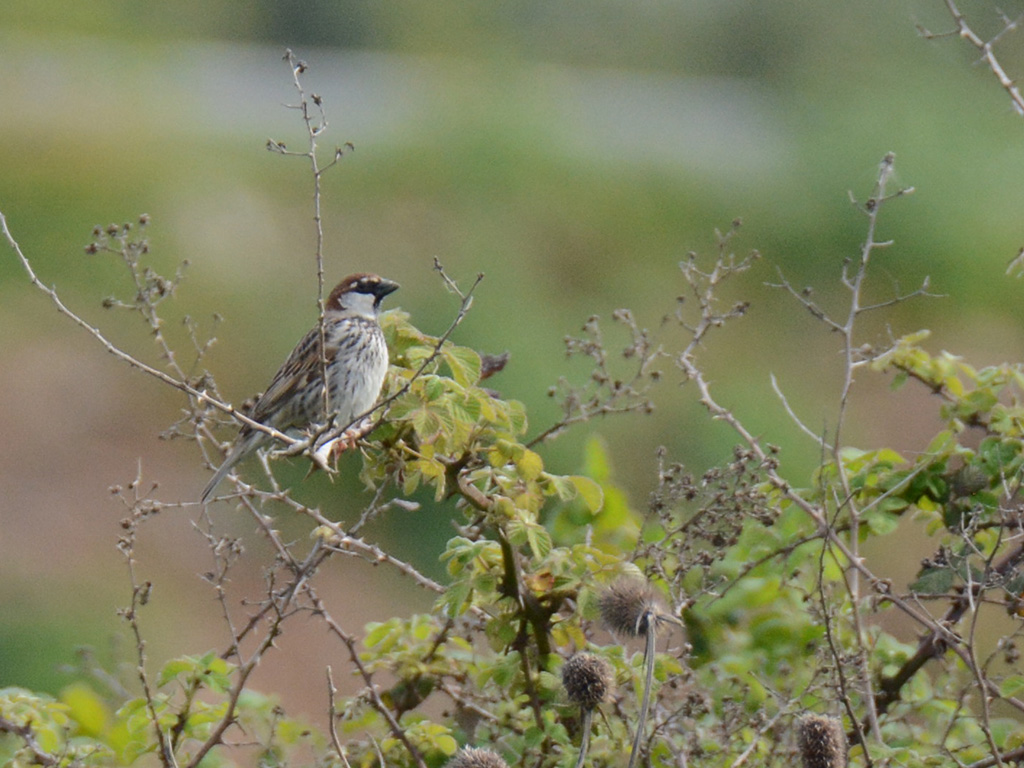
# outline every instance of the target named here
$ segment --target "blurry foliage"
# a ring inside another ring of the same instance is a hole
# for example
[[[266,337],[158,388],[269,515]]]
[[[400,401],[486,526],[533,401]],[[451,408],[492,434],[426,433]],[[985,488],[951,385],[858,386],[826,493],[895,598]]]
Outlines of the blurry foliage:
[[[637,6],[615,0],[520,0],[514,3],[458,2],[447,0],[424,4],[409,0],[308,0],[293,6],[267,0],[221,0],[192,8],[175,8],[164,3],[105,0],[69,10],[60,2],[9,0],[0,12],[0,22],[9,27],[106,35],[114,25],[144,37],[211,38],[264,41],[293,46],[378,47],[421,53],[549,59],[575,64],[674,70],[687,68],[702,73],[767,76],[787,63],[786,49],[835,15],[816,12],[813,5],[784,4],[772,13],[753,14],[741,5],[717,7],[691,1]],[[731,51],[719,50],[709,41],[728,33],[737,43]]]
[[[560,667],[577,648],[599,656],[613,677],[596,702],[588,755],[597,764],[622,763],[635,741],[650,765],[721,765],[754,753],[762,765],[788,766],[813,747],[845,750],[838,721],[797,717],[810,711],[843,717],[855,758],[919,765],[954,757],[965,764],[1020,751],[1020,677],[1012,669],[1024,613],[1024,515],[1017,496],[1024,469],[1024,372],[1010,364],[976,368],[956,356],[926,350],[927,333],[906,335],[863,361],[877,373],[894,371],[896,383],[922,386],[936,397],[940,425],[929,447],[908,457],[890,448],[835,447],[801,487],[780,475],[781,450],[745,433],[735,416],[716,405],[693,354],[746,308],[718,297],[754,263],[729,251],[736,224],[711,259],[692,254],[680,264],[684,297],[658,345],[623,309],[612,319],[632,340],[622,350],[609,349],[596,316],[565,346],[590,366],[590,376],[553,387],[563,417],[539,432],[549,440],[577,423],[612,414],[631,420],[646,409],[648,391],[674,362],[711,412],[735,426],[743,441],[729,460],[696,476],[662,452],[655,489],[644,512],[632,508],[618,488],[602,441],[588,442],[583,475],[556,475],[545,467],[546,440],[524,441],[531,428],[525,407],[483,386],[479,353],[418,330],[400,310],[382,317],[394,365],[385,391],[389,416],[361,447],[363,483],[374,496],[358,524],[344,526],[279,492],[242,484],[237,500],[278,552],[266,566],[267,592],[243,598],[242,622],[234,617],[231,572],[248,554],[236,539],[217,534],[218,518],[208,512],[199,520],[217,566],[205,576],[223,604],[229,640],[224,650],[174,658],[150,670],[139,625],[153,585],[134,581],[135,542],[164,504],[136,487],[119,491],[132,510],[120,546],[133,570],[133,604],[121,612],[138,642],[133,684],[88,663],[83,677],[53,697],[14,687],[0,691],[0,756],[12,765],[283,764],[441,766],[464,744],[488,745],[515,766],[568,766],[582,743],[580,712],[566,700]],[[291,718],[272,698],[250,689],[248,677],[296,615],[320,621],[341,643],[366,687],[338,697],[328,668],[328,730]],[[369,623],[357,641],[316,593],[315,572],[340,555],[374,558],[437,593],[433,611]],[[454,512],[457,533],[438,554],[447,571],[442,585],[356,535],[366,519],[389,515],[389,497],[401,501],[420,488]],[[179,286],[145,266],[148,250],[128,226],[97,229],[94,252],[120,258],[141,281],[135,300],[108,303],[138,313],[163,348],[158,311]],[[906,592],[897,592],[871,560],[853,567],[849,553],[872,541],[901,538],[921,522],[935,550]],[[645,604],[635,624],[604,613],[608,586],[643,575],[653,585],[634,592]],[[881,627],[889,615],[914,620],[924,633],[915,647]],[[652,665],[653,695],[649,727],[636,731],[647,658]],[[997,643],[977,633],[978,618],[999,611],[1010,620]],[[282,539],[272,521],[288,508],[310,535]],[[208,440],[202,407],[176,424],[178,434]],[[670,628],[658,646],[650,633],[661,618],[686,624],[686,643]],[[825,747],[806,734],[817,722],[831,737]],[[639,653],[628,638],[646,634],[653,650]],[[188,358],[164,355],[166,369],[180,371]],[[202,358],[207,347],[197,340],[189,354]],[[682,335],[682,353],[668,346],[674,334]],[[880,203],[873,198],[865,208],[874,218]],[[611,368],[634,372],[633,378],[617,378]]]
[[[645,756],[653,764],[723,765],[747,754],[763,765],[793,765],[798,745],[789,723],[801,712],[822,711],[843,717],[856,760],[917,765],[1021,755],[1019,645],[1024,605],[1021,505],[1024,378],[1018,364],[972,365],[954,354],[928,351],[923,333],[892,339],[886,323],[908,312],[900,305],[869,330],[870,367],[935,396],[939,421],[923,448],[852,442],[818,452],[814,473],[779,469],[785,453],[752,437],[723,461],[706,448],[699,467],[669,458],[705,442],[706,426],[661,415],[656,426],[673,434],[652,482],[635,470],[650,458],[633,454],[639,415],[626,416],[604,441],[583,435],[561,457],[531,435],[554,435],[599,413],[646,412],[658,378],[646,362],[674,362],[662,340],[693,328],[682,320],[652,342],[630,313],[612,318],[625,343],[613,351],[595,317],[565,347],[585,383],[569,376],[555,388],[555,404],[518,402],[481,385],[479,353],[421,331],[397,310],[384,319],[393,361],[389,418],[362,448],[361,482],[375,495],[366,516],[387,517],[386,497],[424,499],[454,510],[458,529],[439,556],[447,572],[440,585],[308,506],[287,501],[310,534],[282,541],[272,523],[279,494],[253,491],[239,497],[262,532],[280,548],[265,569],[268,589],[244,604],[267,626],[266,646],[243,662],[260,620],[233,632],[225,649],[176,658],[149,669],[139,639],[139,680],[123,684],[95,669],[55,697],[19,688],[0,689],[0,763],[54,765],[284,763],[441,766],[464,743],[488,744],[518,765],[571,766],[580,740],[579,716],[561,691],[560,668],[572,650],[587,649],[609,662],[619,691],[602,708],[589,749],[595,763],[622,764],[632,741],[643,673],[641,652],[598,629],[599,594],[617,576],[644,574],[687,626],[686,643],[672,635],[653,659],[656,692]],[[357,242],[369,242],[395,200],[425,219],[472,225],[459,254],[490,250],[501,289],[482,302],[490,321],[473,338],[495,343],[503,329],[544,365],[506,375],[504,391],[542,390],[534,371],[551,369],[550,316],[523,308],[534,294],[570,315],[607,293],[607,304],[634,287],[671,305],[658,264],[683,250],[680,232],[717,211],[725,194],[651,165],[622,163],[613,172],[553,152],[529,115],[511,125],[490,113],[490,102],[468,111],[457,132],[439,120],[348,177]],[[812,81],[810,88],[835,92],[813,110],[795,109],[796,135],[837,136],[846,122],[877,132],[880,68],[866,71],[854,97],[833,79],[845,58],[827,55],[835,27],[869,11],[784,4],[766,19],[725,3],[697,14],[693,5],[588,4],[592,23],[577,29],[578,3],[478,6],[461,16],[446,5],[323,3],[284,18],[280,5],[216,4],[199,15],[148,4],[109,3],[63,13],[51,22],[79,32],[106,33],[111,18],[129,20],[134,31],[164,26],[234,39],[279,39],[487,57],[500,64],[523,59]],[[729,205],[754,208],[770,250],[793,257],[810,283],[860,236],[853,223],[833,221],[835,193],[865,160],[858,152],[802,153],[778,179],[779,205],[756,187]],[[329,682],[330,727],[324,731],[287,716],[274,700],[247,687],[247,675],[294,615],[318,618],[348,649],[366,687],[337,701]],[[926,313],[975,311],[1016,298],[1019,286],[995,284],[984,270],[965,272],[989,198],[941,193],[891,229],[908,249],[890,275],[926,262],[936,285],[956,283],[958,298]],[[433,611],[369,624],[357,642],[334,624],[311,584],[317,566],[344,553],[387,564],[437,593]],[[77,190],[55,182],[55,162],[26,151],[12,161],[25,173],[0,176],[0,189],[31,211],[92,197],[93,211],[108,206],[88,180]],[[932,550],[905,591],[882,569],[864,574],[845,548],[891,542],[891,552],[921,528]],[[929,188],[917,170],[963,144],[910,103],[887,114],[922,138],[907,175]],[[755,435],[763,432],[765,392],[749,387],[751,355],[741,353],[736,413],[750,412]],[[220,573],[204,576],[221,593],[240,550],[203,521]],[[978,145],[975,175],[1004,190],[1016,165]],[[12,2],[0,11],[5,26],[32,28],[50,4]],[[96,177],[122,157],[147,158],[147,139],[80,164]],[[795,322],[773,315],[734,348],[748,353]],[[161,508],[159,501],[129,494],[132,536]],[[923,638],[911,644],[886,628],[890,617],[910,618]],[[94,260],[69,274],[107,286],[109,265]],[[55,216],[42,242],[66,244],[75,224]],[[815,352],[799,345],[788,366],[804,377]],[[194,168],[225,147],[195,142]],[[654,487],[647,505],[634,505],[624,488]],[[154,159],[141,175],[189,173]],[[123,615],[135,630],[144,585]],[[450,229],[430,226],[431,244],[449,245]],[[944,104],[955,107],[969,81],[959,79]],[[308,191],[289,187],[280,197],[295,207]],[[891,25],[871,25],[884,44],[898,36]],[[903,73],[909,82],[936,68],[930,63]],[[254,195],[269,196],[262,179],[245,179]],[[716,29],[731,32],[730,46],[717,44]],[[177,239],[186,244],[195,233],[183,224]],[[507,80],[486,78],[471,94]],[[423,149],[444,134],[443,151]]]
[[[221,330],[226,392],[261,378],[278,360],[228,356],[260,337],[283,351],[309,321],[295,316],[294,327],[257,312],[248,338],[239,325],[254,286],[285,306],[303,295],[295,265],[308,250],[307,233],[296,230],[309,193],[305,181],[253,156],[265,128],[232,121],[195,135],[176,127],[206,116],[207,99],[232,110],[229,90],[247,94],[250,83],[233,80],[192,100],[176,76],[218,83],[228,65],[187,52],[180,66],[163,45],[124,50],[103,59],[105,35],[172,41],[198,37],[341,45],[431,56],[408,63],[410,87],[426,102],[386,140],[367,148],[368,134],[348,135],[344,108],[331,118],[358,151],[346,161],[345,183],[330,191],[338,225],[329,225],[328,244],[348,271],[381,262],[402,280],[434,253],[453,269],[487,271],[484,294],[502,317],[516,316],[529,330],[513,336],[505,323],[468,324],[464,341],[480,348],[511,349],[519,363],[508,374],[506,387],[542,418],[552,417],[541,373],[558,364],[559,346],[530,344],[550,325],[569,329],[581,316],[631,303],[640,314],[678,255],[701,244],[693,233],[740,213],[758,235],[758,248],[796,279],[820,284],[833,259],[858,235],[856,218],[836,213],[848,187],[866,179],[881,148],[899,150],[903,168],[928,194],[910,203],[914,214],[890,221],[891,234],[907,247],[904,264],[920,264],[940,287],[958,286],[942,306],[914,305],[915,325],[942,330],[954,316],[966,323],[995,325],[994,308],[1013,306],[1015,287],[989,279],[1015,250],[1016,182],[1023,158],[996,85],[980,89],[981,73],[955,66],[962,55],[954,42],[916,38],[914,19],[941,31],[944,19],[925,3],[824,6],[813,3],[746,4],[577,2],[492,4],[342,3],[214,3],[195,11],[154,3],[103,2],[86,9],[15,1],[0,7],[0,35],[45,54],[49,34],[97,34],[64,66],[87,75],[82,104],[41,103],[46,128],[7,126],[9,151],[0,162],[0,194],[9,215],[29,224],[26,242],[50,268],[43,278],[84,293],[110,282],[104,267],[60,260],[85,226],[143,208],[160,211],[167,253],[190,255],[204,275],[191,290],[231,321]],[[760,297],[751,310],[759,321],[720,343],[722,369],[744,359],[743,376],[729,375],[730,399],[764,431],[788,430],[783,413],[760,408],[748,382],[776,371],[805,367],[805,329],[780,316],[772,298]],[[583,154],[579,134],[591,115],[631,113],[635,97],[666,106],[665,121],[699,116],[695,135],[681,130],[674,151],[643,155],[646,136],[615,135]],[[660,427],[667,420],[639,425],[644,450],[619,452],[623,436],[610,426],[611,451],[628,493],[644,494],[639,465],[662,443],[704,465],[729,447],[725,433],[701,425],[700,451]],[[665,80],[621,80],[606,102],[566,101],[582,72],[669,73]],[[409,290],[402,299],[424,329],[439,322],[427,295]],[[548,459],[565,472],[574,468],[584,438],[572,437]],[[752,150],[761,164],[747,168],[708,160]],[[234,268],[228,281],[203,264],[212,253]],[[107,108],[118,116],[103,138],[74,121],[103,125]],[[664,397],[664,413],[687,421],[693,412]],[[699,75],[746,80],[709,80],[696,94],[684,86]],[[158,62],[145,79],[133,75],[139,62]],[[967,97],[987,99],[984,109],[962,110]],[[30,68],[17,78],[30,92],[35,81]],[[814,452],[798,446],[805,467],[813,466]],[[96,184],[117,167],[118,184]],[[827,338],[807,340],[816,352],[827,348]],[[328,81],[347,77],[343,71],[316,74]],[[941,115],[957,114],[956,131]]]

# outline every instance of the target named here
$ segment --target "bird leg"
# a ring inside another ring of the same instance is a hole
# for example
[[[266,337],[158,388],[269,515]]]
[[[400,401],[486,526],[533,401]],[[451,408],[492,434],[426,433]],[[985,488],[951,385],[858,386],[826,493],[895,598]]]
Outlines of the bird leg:
[[[356,448],[358,440],[370,433],[376,425],[371,418],[365,418],[350,426],[338,436],[327,441],[318,447],[315,452],[318,462],[327,464],[334,469],[340,456],[347,450],[352,450]]]

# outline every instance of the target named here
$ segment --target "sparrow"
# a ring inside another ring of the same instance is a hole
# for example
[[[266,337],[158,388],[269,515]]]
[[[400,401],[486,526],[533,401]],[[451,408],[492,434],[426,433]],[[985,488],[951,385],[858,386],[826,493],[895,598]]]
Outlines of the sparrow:
[[[310,330],[295,347],[248,414],[250,418],[282,432],[326,423],[328,416],[333,416],[335,424],[344,427],[371,408],[378,398],[389,364],[386,342],[378,321],[379,309],[382,299],[399,288],[399,284],[373,274],[359,273],[348,276],[333,289],[324,306],[323,333],[325,349],[328,409],[324,414],[323,360],[321,354],[321,336],[319,324]],[[237,463],[271,439],[265,432],[243,425],[232,448],[203,491],[201,501],[206,503],[216,488]]]

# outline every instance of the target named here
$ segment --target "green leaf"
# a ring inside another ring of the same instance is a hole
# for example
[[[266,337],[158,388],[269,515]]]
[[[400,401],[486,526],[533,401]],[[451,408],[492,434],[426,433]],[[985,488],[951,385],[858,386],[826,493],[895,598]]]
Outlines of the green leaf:
[[[984,413],[989,411],[997,404],[998,400],[995,394],[989,390],[975,390],[963,397],[956,406],[956,412],[958,416],[965,418],[980,412]]]
[[[205,729],[201,729],[197,727],[217,722],[223,719],[227,711],[228,701],[221,701],[211,705],[206,704],[203,702],[195,702],[193,706],[193,710],[188,719],[188,730],[193,730],[197,734],[204,733]]]
[[[520,457],[515,460],[515,465],[522,479],[528,481],[537,480],[543,471],[543,461],[539,454],[529,449],[524,449]]]
[[[506,530],[507,536],[510,544],[517,547],[527,543],[528,541],[528,535],[526,529],[528,524],[524,522],[521,518],[518,517],[509,521]]]
[[[447,734],[436,737],[434,743],[437,749],[441,751],[446,756],[452,756],[458,749],[458,742],[451,736]]]
[[[393,625],[389,622],[371,622],[366,624],[365,629],[366,633],[363,642],[365,646],[378,652],[387,652],[392,646],[392,642],[394,631]],[[385,640],[389,641],[385,644]]]
[[[420,380],[425,398],[428,402],[432,402],[441,398],[445,393],[445,383],[440,377],[434,376],[423,376]]]
[[[566,502],[576,498],[580,493],[571,478],[557,475],[546,475],[544,479],[547,484],[545,490],[549,493],[553,491],[560,501]]]
[[[999,687],[1000,695],[1006,698],[1017,696],[1024,688],[1024,676],[1020,675],[1011,675],[1001,682]]]
[[[923,570],[916,580],[909,585],[909,589],[914,593],[931,594],[946,594],[953,585],[955,576],[951,568],[942,568],[928,568]]]
[[[535,558],[540,559],[544,558],[550,553],[552,546],[550,535],[544,527],[538,524],[531,523],[527,523],[525,529],[527,540]]]
[[[888,511],[887,506],[892,506],[896,510],[904,509],[907,505],[906,500],[891,498],[884,501],[894,503],[893,505],[883,504],[881,510],[865,515],[864,521],[871,532],[876,535],[886,535],[896,530],[899,525],[900,517],[892,512]]]
[[[110,723],[111,715],[104,700],[88,685],[83,682],[77,682],[68,686],[61,691],[60,696],[61,701],[68,706],[69,715],[78,725],[81,733],[90,736],[100,736],[106,731]]]
[[[187,656],[183,656],[167,661],[163,667],[158,682],[158,687],[162,687],[178,677],[185,677],[192,676],[196,674],[197,663],[195,657]]]
[[[472,582],[468,580],[463,580],[455,583],[449,586],[442,597],[441,602],[445,609],[444,613],[447,618],[454,618],[461,614],[469,607],[468,603],[473,590],[473,586]]]
[[[581,475],[574,475],[569,478],[575,487],[577,492],[591,513],[597,513],[602,509],[604,502],[604,492],[601,487],[596,481]]]
[[[505,409],[505,418],[509,424],[509,428],[512,433],[517,435],[525,433],[528,424],[525,406],[521,402],[513,400],[504,401]]]
[[[524,743],[531,748],[536,748],[540,746],[546,737],[545,732],[541,729],[535,726],[530,726],[524,733]]]
[[[481,366],[480,356],[473,350],[466,347],[452,346],[446,345],[442,351],[442,357],[449,368],[453,379],[463,387],[473,386],[479,381]]]
[[[422,408],[412,413],[411,422],[418,438],[422,442],[430,442],[436,439],[441,432],[443,427],[443,422],[440,414],[436,411],[426,408]]]
[[[474,389],[470,394],[462,398],[452,398],[450,402],[450,407],[452,415],[459,421],[473,425],[475,425],[480,421],[483,410],[481,400],[474,395],[479,391]]]

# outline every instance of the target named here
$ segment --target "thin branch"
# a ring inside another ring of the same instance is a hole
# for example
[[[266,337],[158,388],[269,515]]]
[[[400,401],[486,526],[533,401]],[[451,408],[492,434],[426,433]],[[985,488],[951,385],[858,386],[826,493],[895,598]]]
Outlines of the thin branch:
[[[344,768],[351,768],[343,746],[340,741],[337,731],[336,723],[337,711],[335,700],[337,692],[333,679],[331,665],[326,666],[326,677],[329,707],[328,711],[329,717],[329,732],[332,744]]]
[[[918,31],[921,36],[929,40],[956,35],[967,41],[981,53],[981,57],[1002,87],[1010,97],[1012,105],[1017,114],[1024,117],[1024,96],[1013,79],[1009,77],[995,55],[994,46],[1005,34],[1015,31],[1024,19],[1024,15],[1012,21],[1004,18],[1004,28],[992,40],[984,41],[972,30],[963,14],[953,0],[945,0],[946,7],[957,28],[951,32],[934,34],[918,24]]]
[[[50,768],[55,768],[63,764],[61,758],[44,750],[37,740],[31,724],[22,725],[0,715],[0,732],[10,733],[21,739],[32,754],[35,763]]]
[[[205,391],[197,390],[189,384],[145,363],[125,352],[108,340],[98,328],[92,325],[65,305],[54,288],[46,286],[37,276],[30,262],[9,230],[4,214],[0,210],[0,230],[17,256],[31,283],[48,297],[60,313],[67,317],[95,338],[107,351],[126,364],[194,398],[199,402],[219,410],[251,428],[260,430],[276,439],[291,445],[300,443],[300,441],[252,419],[229,404],[212,397]]]
[[[782,392],[774,373],[770,373],[770,380],[772,388],[782,403],[787,413],[798,428],[813,440],[820,448],[825,449],[825,442],[823,437],[806,426],[793,410],[784,393]]]
[[[306,64],[296,58],[290,49],[286,49],[284,57],[290,67],[294,85],[299,97],[299,104],[292,106],[301,112],[303,122],[306,128],[308,140],[308,150],[302,156],[309,160],[313,181],[313,200],[315,240],[315,257],[317,280],[317,296],[319,343],[322,389],[323,413],[330,413],[327,367],[328,368],[325,325],[326,311],[324,298],[325,283],[323,257],[324,241],[321,207],[322,200],[321,189],[321,179],[323,172],[319,165],[317,137],[327,129],[327,122],[322,100],[314,94],[312,98],[319,114],[319,118],[315,123],[309,107],[309,102],[300,76],[308,70]]]
[[[826,324],[831,330],[839,332],[843,331],[843,325],[832,319],[826,312],[810,299],[813,291],[808,287],[799,291],[795,288],[782,273],[781,270],[777,270],[780,283],[766,283],[767,287],[784,289],[795,299],[816,319]]]
[[[140,581],[136,572],[135,547],[138,522],[149,514],[150,509],[139,496],[142,470],[139,466],[135,480],[129,486],[135,497],[132,506],[132,516],[123,524],[127,532],[118,540],[118,547],[126,559],[131,585],[131,599],[129,607],[119,610],[120,616],[128,623],[134,642],[136,658],[135,673],[141,685],[147,715],[154,731],[161,761],[165,768],[177,768],[171,740],[161,727],[156,702],[156,696],[146,668],[147,662],[146,643],[141,630],[139,619],[140,608],[149,602],[153,584],[148,581]]]
[[[760,740],[764,735],[773,730],[781,718],[788,714],[788,709],[783,707],[764,723],[759,728],[755,737],[751,739],[750,743],[744,751],[730,764],[729,768],[742,768],[747,762],[754,752],[762,743]]]
[[[370,704],[385,720],[391,733],[406,749],[418,768],[427,768],[423,756],[407,736],[392,712],[381,698],[374,683],[372,674],[363,663],[357,647],[355,638],[344,630],[335,620],[327,610],[323,602],[311,585],[307,582],[303,588],[312,605],[312,609],[325,623],[329,631],[345,645],[351,662],[364,682]]]

